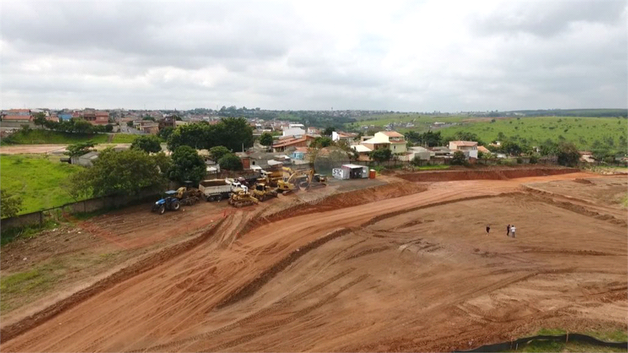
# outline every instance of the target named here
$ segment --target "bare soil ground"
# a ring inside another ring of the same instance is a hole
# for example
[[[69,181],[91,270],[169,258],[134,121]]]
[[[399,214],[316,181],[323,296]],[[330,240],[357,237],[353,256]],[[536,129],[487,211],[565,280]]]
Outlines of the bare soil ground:
[[[292,207],[294,198],[282,197],[265,206],[234,211],[212,203],[190,207],[189,213],[168,213],[162,217],[132,210],[97,218],[85,228],[110,246],[137,250],[170,240],[188,231],[188,239],[202,231],[205,235],[197,244],[157,258],[148,266],[66,307],[52,318],[20,327],[16,320],[2,323],[2,351],[444,351],[469,348],[522,335],[543,327],[561,327],[573,331],[604,329],[625,329],[628,312],[626,214],[618,213],[616,206],[577,200],[571,193],[573,204],[560,195],[529,191],[523,184],[547,182],[573,183],[578,187],[599,186],[600,190],[614,187],[607,177],[584,173],[513,179],[407,183],[398,192],[383,184],[378,192],[363,190],[343,196],[303,198],[305,212]],[[517,238],[505,237],[506,223],[517,225]],[[489,235],[484,231],[487,223],[493,227]],[[206,232],[214,220],[218,225]],[[575,179],[591,180],[586,185]]]

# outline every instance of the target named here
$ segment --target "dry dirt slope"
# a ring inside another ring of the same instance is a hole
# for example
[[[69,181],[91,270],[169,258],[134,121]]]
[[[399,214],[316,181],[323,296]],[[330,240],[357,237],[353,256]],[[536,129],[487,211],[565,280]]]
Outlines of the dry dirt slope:
[[[328,212],[295,217],[260,226],[231,244],[218,241],[222,236],[160,266],[117,285],[2,345],[2,351],[260,351],[450,350],[507,338],[538,326],[557,325],[575,329],[594,326],[623,327],[626,314],[626,227],[605,220],[587,217],[528,195],[491,196],[519,191],[520,181],[477,181],[439,184],[424,193]],[[506,238],[499,225],[515,221],[520,232],[517,239]],[[484,234],[484,225],[493,224],[492,235]],[[235,229],[233,224],[226,224],[223,233]],[[583,177],[582,175],[551,177],[555,179]],[[394,217],[380,216],[393,211]],[[437,203],[442,205],[412,209]],[[379,215],[379,222],[369,221]]]

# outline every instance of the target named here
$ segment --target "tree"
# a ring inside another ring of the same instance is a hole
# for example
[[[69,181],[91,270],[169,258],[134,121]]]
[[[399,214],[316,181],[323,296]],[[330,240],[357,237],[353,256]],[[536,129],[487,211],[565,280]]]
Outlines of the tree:
[[[133,127],[134,125],[133,121],[129,121],[125,124],[129,127]]]
[[[465,154],[461,151],[455,151],[452,159],[451,162],[452,165],[465,165],[467,164],[467,160]]]
[[[47,121],[45,113],[41,112],[37,113],[36,112],[33,116],[33,121],[35,125],[40,125],[38,126],[44,127]]]
[[[515,142],[511,141],[507,141],[503,143],[502,142],[501,149],[504,153],[507,153],[514,156],[518,156],[520,155],[522,151],[522,147],[518,144]]]
[[[315,148],[322,148],[327,147],[333,144],[332,138],[324,136],[323,136],[315,138],[310,145]]]
[[[328,128],[327,126],[323,132],[323,136],[327,136],[331,137],[333,132],[335,131],[335,128],[330,126]]]
[[[272,134],[268,133],[269,132],[264,132],[260,137],[259,141],[261,145],[266,146],[271,146],[273,143],[273,138]]]
[[[141,150],[147,153],[156,153],[161,151],[161,147],[159,138],[154,135],[146,135],[144,136],[140,136],[135,139],[131,145],[131,149],[136,149]]]
[[[111,148],[107,148],[99,154],[99,158],[94,161],[92,166],[70,176],[71,193],[75,198],[79,195],[88,196],[99,196],[118,195],[122,196],[137,195],[144,190],[157,190],[165,185],[166,180],[158,168],[156,158],[136,149],[132,149],[116,152]]]
[[[228,153],[220,158],[218,161],[219,166],[220,165],[221,169],[224,169],[233,171],[242,170],[243,168],[242,162],[240,158],[236,155],[231,153]]]
[[[8,218],[16,216],[20,212],[22,208],[22,200],[19,196],[13,195],[4,190],[0,190],[0,218]]]
[[[194,184],[198,184],[206,175],[206,166],[202,158],[200,157],[195,149],[189,146],[179,146],[172,155],[172,166],[169,171],[168,175],[171,180],[176,180],[180,182],[192,181]]]
[[[210,156],[213,161],[217,161],[221,159],[224,156],[232,153],[232,151],[223,146],[217,146],[210,148],[209,153],[210,151]]]
[[[174,129],[173,127],[165,127],[161,129],[160,129],[157,135],[160,138],[165,141],[168,141],[169,138],[172,133],[173,133]]]
[[[379,163],[390,160],[392,156],[392,154],[391,150],[387,148],[382,148],[384,149],[378,149],[370,152],[370,157],[374,160]]]
[[[542,156],[555,155],[558,153],[558,146],[556,143],[549,139],[548,139],[540,145],[540,153]]]
[[[155,121],[155,118],[151,116],[147,116],[149,115],[145,116],[141,119],[143,120],[148,121]]]
[[[180,146],[188,146],[197,149],[209,149],[215,145],[214,136],[211,125],[205,124],[195,123],[180,126],[176,128],[168,138],[168,147],[172,152]]]
[[[80,133],[91,133],[93,132],[93,128],[92,124],[87,121],[83,119],[71,119],[71,122],[73,122],[73,129],[72,127],[73,132]]]
[[[206,148],[222,145],[233,151],[240,151],[242,147],[247,148],[253,146],[254,141],[253,130],[245,118],[224,118],[220,123],[213,126],[213,130],[215,135],[215,142]]]
[[[577,165],[580,158],[580,155],[577,148],[574,143],[568,142],[561,142],[558,146],[558,151],[557,155],[558,163],[565,166],[573,166]]]
[[[74,157],[83,155],[89,152],[95,145],[94,141],[88,140],[90,141],[81,142],[74,144],[69,145],[66,147],[67,151],[65,154],[71,156],[69,157]]]
[[[113,130],[113,125],[111,124],[107,124],[105,127],[105,131],[108,132],[112,132]]]

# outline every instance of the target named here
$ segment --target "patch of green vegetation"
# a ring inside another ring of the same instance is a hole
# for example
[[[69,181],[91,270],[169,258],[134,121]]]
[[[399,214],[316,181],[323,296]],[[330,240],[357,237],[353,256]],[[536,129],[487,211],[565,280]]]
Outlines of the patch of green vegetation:
[[[542,328],[535,334],[538,335],[562,335],[567,333],[565,330],[556,328]]]
[[[0,291],[4,294],[25,293],[25,292],[46,286],[51,282],[52,278],[46,271],[36,268],[28,271],[15,273],[4,277],[0,279]]]
[[[569,343],[550,341],[545,341],[537,340],[518,350],[510,352],[574,352],[590,352],[594,353],[611,352],[626,352],[623,349],[600,346],[578,342],[567,342]]]
[[[417,131],[427,131],[434,122],[457,123],[461,122],[469,117],[455,116],[447,116],[425,115],[410,113],[391,113],[389,114],[372,115],[358,118],[360,120],[347,126],[350,129],[357,129],[363,126],[374,126],[376,130],[383,128],[383,127],[392,123],[412,123],[414,127],[396,127],[395,130],[399,132],[404,132],[412,130]]]
[[[75,201],[62,185],[69,176],[81,170],[82,167],[59,162],[58,158],[50,157],[46,155],[3,155],[0,159],[0,185],[10,193],[19,195],[23,201],[21,214],[59,206]]]
[[[21,227],[14,227],[6,229],[2,229],[2,233],[0,235],[0,242],[1,246],[8,244],[15,240],[19,238],[31,238],[35,237],[40,234],[44,230],[49,229],[53,229],[59,225],[58,223],[52,220],[46,220],[42,226],[36,225],[29,225]]]
[[[446,128],[440,130],[444,137],[453,137],[456,133],[461,131],[474,133],[486,143],[496,140],[506,140],[515,137],[526,140],[529,144],[538,145],[548,139],[558,142],[563,140],[572,142],[582,149],[592,149],[604,146],[620,151],[625,151],[627,147],[628,133],[628,120],[624,118],[591,118],[569,117],[528,117],[526,118],[498,119],[494,122],[474,122]]]
[[[140,136],[141,135],[131,134],[114,134],[111,142],[114,143],[133,143],[136,138]]]
[[[611,331],[591,331],[583,333],[589,335],[601,340],[609,342],[624,342],[628,341],[628,332],[621,330],[615,330]]]
[[[10,136],[10,144],[71,144],[79,142],[84,142],[90,140],[96,143],[105,143],[108,139],[108,134],[91,134],[69,133],[37,129],[34,129],[29,131],[19,131]]]
[[[415,170],[440,170],[449,169],[450,167],[450,165],[425,165],[427,166],[423,166],[415,167]]]

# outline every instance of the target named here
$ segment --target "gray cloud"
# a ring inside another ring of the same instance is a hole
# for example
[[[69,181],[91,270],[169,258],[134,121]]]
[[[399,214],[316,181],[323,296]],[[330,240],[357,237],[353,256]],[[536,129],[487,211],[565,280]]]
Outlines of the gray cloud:
[[[56,108],[93,106],[107,108],[176,107],[180,109],[232,105],[284,109],[376,109],[444,111],[535,108],[626,107],[628,43],[626,30],[627,8],[625,1],[508,2],[480,4],[394,1],[383,4],[267,1],[109,2],[85,1],[9,1],[1,3],[2,107],[45,106]]]

